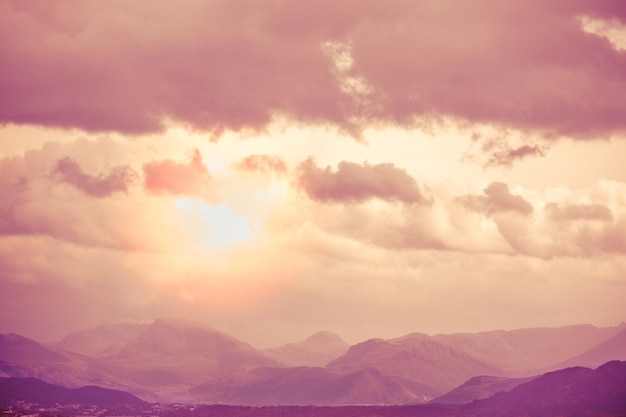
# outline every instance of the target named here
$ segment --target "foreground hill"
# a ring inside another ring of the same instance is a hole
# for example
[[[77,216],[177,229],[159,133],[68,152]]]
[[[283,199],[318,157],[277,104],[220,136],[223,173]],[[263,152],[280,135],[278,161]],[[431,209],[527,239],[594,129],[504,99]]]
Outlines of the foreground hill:
[[[466,404],[478,399],[485,399],[497,393],[509,391],[518,386],[534,379],[534,377],[520,378],[512,378],[488,376],[478,376],[472,378],[460,386],[445,394],[431,401],[431,403],[442,404]]]
[[[336,374],[323,368],[303,367],[294,368],[263,368],[218,380],[192,388],[189,392],[197,400],[203,402],[218,402],[226,404],[251,405],[310,405],[387,404],[424,403],[436,395],[437,391],[428,386],[402,378],[385,375],[373,369],[359,371],[345,375]]]
[[[133,395],[123,391],[106,389],[95,386],[89,386],[73,389],[47,383],[41,380],[33,378],[0,378],[0,405],[7,406],[17,401],[29,401],[37,403],[41,405],[50,405],[58,403],[67,404],[75,404],[108,406],[125,404],[126,405],[141,405],[146,403]]]
[[[343,355],[328,364],[327,369],[340,373],[351,373],[365,369],[376,369],[385,374],[398,376],[430,386],[441,392],[449,391],[474,376],[489,374],[494,375],[502,374],[501,370],[485,362],[479,360],[453,347],[432,340],[429,335],[413,334],[403,337],[389,340],[373,339],[353,346]]]
[[[286,366],[294,367],[297,366],[323,366],[345,353],[349,347],[339,336],[330,332],[318,332],[301,342],[288,344],[278,347],[264,349],[263,353],[269,357]]]
[[[626,415],[626,362],[612,361],[594,370],[588,368],[578,367],[569,368],[545,374],[510,391],[497,394],[485,400],[478,400],[467,406],[468,415],[474,414],[480,416],[518,417],[529,415],[537,416],[612,415]]]

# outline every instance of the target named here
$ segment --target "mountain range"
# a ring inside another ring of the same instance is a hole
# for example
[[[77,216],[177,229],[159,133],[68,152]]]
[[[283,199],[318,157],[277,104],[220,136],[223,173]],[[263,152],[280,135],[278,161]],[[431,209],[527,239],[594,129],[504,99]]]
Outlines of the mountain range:
[[[58,343],[45,345],[15,334],[0,335],[0,377],[35,378],[69,388],[91,385],[126,391],[146,401],[259,405],[282,405],[417,404],[432,401],[449,404],[461,404],[488,397],[498,392],[515,390],[549,371],[576,366],[596,367],[609,361],[626,359],[626,324],[602,328],[589,325],[441,335],[412,334],[388,340],[372,339],[349,346],[338,336],[328,332],[320,332],[302,341],[268,349],[259,350],[229,335],[201,324],[177,319],[158,319],[151,323],[106,325],[68,335]]]
[[[141,405],[146,403],[135,396],[123,391],[106,389],[95,386],[89,386],[73,389],[47,383],[38,379],[32,378],[4,378],[0,377],[0,406],[7,406],[16,401],[31,401],[41,405],[52,405],[58,403],[69,403],[87,405],[92,405],[96,404],[102,406],[125,405]]]

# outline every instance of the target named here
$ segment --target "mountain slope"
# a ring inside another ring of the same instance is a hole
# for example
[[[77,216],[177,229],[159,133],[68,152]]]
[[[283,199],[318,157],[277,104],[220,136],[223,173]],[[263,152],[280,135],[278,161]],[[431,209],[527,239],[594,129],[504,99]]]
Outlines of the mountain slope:
[[[301,342],[288,344],[278,347],[264,349],[263,352],[269,357],[286,366],[294,367],[297,366],[323,366],[346,352],[349,347],[340,337],[335,334],[328,332],[318,332]]]
[[[0,360],[8,362],[33,365],[44,363],[55,363],[68,361],[67,357],[58,352],[52,350],[32,340],[16,334],[0,334]]]
[[[197,384],[213,378],[223,376],[235,372],[254,368],[280,365],[252,347],[230,336],[202,325],[185,321],[157,319],[140,334],[128,342],[114,354],[102,358],[106,363],[132,371],[128,373],[128,377],[136,381],[151,384],[169,384],[174,383]]]
[[[127,323],[112,324],[102,325],[95,328],[71,333],[54,345],[54,347],[68,351],[79,353],[86,356],[97,357],[111,355],[115,353],[122,348],[127,343],[138,336],[148,328],[148,324]]]
[[[387,376],[375,370],[362,370],[345,375],[336,374],[323,368],[306,367],[270,368],[259,369],[215,381],[192,388],[190,392],[197,401],[242,405],[335,405],[358,404],[390,404],[423,403],[437,394],[436,390],[418,383],[398,377]]]
[[[19,361],[19,349],[13,348],[7,350],[11,355],[0,356],[0,361],[4,359],[1,369],[3,375],[18,377],[36,377],[52,383],[70,387],[93,385],[125,390],[150,401],[190,401],[187,389],[215,378],[259,367],[282,366],[250,346],[232,337],[199,324],[178,320],[167,320],[159,319],[141,328],[137,335],[117,341],[113,338],[115,349],[107,349],[99,357],[94,358],[66,351],[58,353],[28,339],[19,339],[20,345],[37,347],[42,353],[40,362],[33,362],[39,351]],[[99,331],[83,333],[80,337],[82,346],[102,346]],[[94,344],[90,342],[89,336],[95,336]]]
[[[89,386],[73,389],[47,383],[41,380],[33,378],[0,378],[0,405],[6,406],[18,400],[29,400],[42,405],[51,405],[57,403],[66,403],[107,406],[124,404],[131,405],[138,405],[145,403],[135,396],[123,391],[106,389],[95,386]]]
[[[460,386],[445,394],[431,401],[431,403],[442,404],[466,404],[478,399],[485,399],[497,393],[509,391],[518,386],[535,378],[536,377],[522,378],[512,378],[488,376],[479,376],[472,378]]]
[[[536,374],[536,370],[547,369],[557,369],[555,365],[580,354],[610,338],[622,330],[619,326],[614,327],[600,328],[590,325],[577,325],[557,328],[534,328],[505,331],[501,330],[476,333],[461,333],[432,336],[434,340],[451,346],[487,363],[510,372],[514,375],[526,375],[530,372]]]
[[[573,366],[595,367],[612,360],[626,360],[626,328],[619,333],[580,355],[570,359],[561,364],[560,367]]]
[[[429,336],[420,334],[414,334],[392,340],[372,339],[353,346],[343,355],[328,364],[326,369],[341,373],[349,373],[364,369],[376,369],[385,374],[398,376],[422,383],[444,392],[452,389],[474,376],[489,374],[502,374],[499,369],[486,363],[476,359],[454,348],[432,340]]]
[[[466,415],[513,417],[529,415],[545,416],[580,415],[624,415],[626,411],[626,362],[613,361],[603,365],[595,370],[581,367],[575,367],[547,373],[510,391],[497,394],[490,398],[483,400],[478,400],[467,406]]]

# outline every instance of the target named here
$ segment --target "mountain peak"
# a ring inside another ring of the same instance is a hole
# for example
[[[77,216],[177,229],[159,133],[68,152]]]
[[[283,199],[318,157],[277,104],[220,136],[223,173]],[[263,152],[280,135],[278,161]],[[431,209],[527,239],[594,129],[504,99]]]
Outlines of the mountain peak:
[[[320,331],[305,339],[303,343],[323,343],[343,345],[347,346],[347,345],[340,336],[334,333],[327,331]]]
[[[161,317],[155,319],[150,326],[156,327],[160,327],[167,326],[165,327],[186,328],[190,328],[206,330],[213,331],[211,327],[201,322],[179,317]]]
[[[271,358],[286,366],[323,366],[346,352],[349,346],[337,335],[331,332],[325,331],[320,331],[310,336],[302,342],[294,343],[290,343],[285,345],[264,350],[264,353]]]

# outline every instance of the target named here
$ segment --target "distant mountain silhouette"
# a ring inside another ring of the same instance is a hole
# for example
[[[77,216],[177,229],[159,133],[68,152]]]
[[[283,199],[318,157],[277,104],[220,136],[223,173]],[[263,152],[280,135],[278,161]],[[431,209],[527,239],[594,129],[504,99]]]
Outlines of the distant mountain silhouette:
[[[261,351],[226,334],[201,324],[175,319],[158,319],[150,324],[128,324],[105,326],[69,335],[59,343],[46,346],[16,334],[0,335],[0,377],[32,377],[70,388],[92,385],[129,392],[149,401],[168,402],[191,402],[201,400],[230,403],[269,404],[274,400],[289,404],[384,404],[419,403],[448,392],[447,402],[460,402],[486,396],[500,390],[511,389],[516,382],[497,378],[539,375],[559,364],[588,364],[623,358],[626,334],[626,325],[604,328],[585,325],[551,329],[547,328],[431,336],[417,333],[389,340],[373,339],[355,345],[328,363],[324,369],[309,367],[286,368],[296,362],[321,363],[346,347],[338,336],[325,332],[319,333],[302,342]],[[491,379],[471,378],[491,374]]]
[[[224,417],[272,417],[276,416],[305,417],[349,417],[354,416],[405,417],[417,416],[426,417],[622,417],[626,415],[626,362],[612,361],[594,370],[578,367],[551,372],[518,386],[509,392],[504,392],[483,400],[478,400],[463,406],[430,404],[405,406],[383,407],[374,406],[370,407],[305,407],[301,406],[277,407],[230,407],[221,405],[199,407],[192,411],[182,410],[170,413],[168,417],[205,417],[217,415]]]
[[[270,368],[259,369],[204,384],[188,390],[197,401],[244,405],[309,405],[390,404],[423,403],[437,394],[436,390],[422,384],[402,378],[385,375],[375,369],[362,370],[345,375],[336,374],[323,368],[306,367]]]
[[[508,392],[502,392],[484,400],[478,400],[472,403],[465,408],[466,415],[475,415],[488,417],[495,416],[502,417],[543,416],[547,417],[562,416],[626,415],[626,362],[616,361],[611,361],[594,370],[581,367],[574,367],[548,373],[519,386]]]
[[[328,364],[327,368],[335,372],[350,373],[365,369],[376,369],[385,374],[398,376],[430,386],[443,393],[456,387],[473,376],[489,374],[500,374],[501,370],[485,362],[479,360],[455,348],[432,340],[429,336],[420,334],[414,334],[403,337],[389,340],[372,339],[353,346],[343,355]]]
[[[186,321],[157,319],[136,337],[130,340],[114,354],[103,358],[109,363],[129,369],[139,370],[132,376],[146,383],[201,382],[212,378],[231,374],[238,371],[270,366],[281,366],[276,362],[268,358],[256,349],[230,336],[200,324]]]
[[[556,366],[559,368],[570,366],[575,366],[596,367],[611,360],[626,360],[626,328],[611,338],[590,349],[577,357],[572,358]]]
[[[509,372],[512,375],[543,373],[547,370],[554,369],[555,365],[582,353],[617,334],[622,329],[618,327],[599,328],[591,325],[575,325],[556,328],[537,328],[521,329],[506,331],[502,330],[474,333],[462,333],[439,335],[434,335],[433,339],[462,351],[478,359]]]
[[[33,378],[0,378],[0,405],[7,406],[17,400],[28,400],[43,405],[51,405],[57,403],[68,403],[90,405],[108,406],[125,404],[130,405],[139,405],[146,403],[130,393],[117,390],[106,389],[95,386],[89,386],[73,389],[63,387],[47,383],[41,380]]]
[[[143,326],[135,337],[122,336],[120,344],[114,340],[115,349],[105,349],[109,354],[102,353],[97,359],[69,352],[58,353],[26,338],[19,339],[20,345],[31,346],[30,350],[40,349],[30,356],[18,355],[19,349],[5,349],[9,354],[0,356],[0,361],[6,361],[0,368],[6,376],[30,376],[42,379],[48,382],[73,387],[91,384],[125,390],[152,401],[187,401],[192,400],[186,392],[189,388],[215,378],[255,368],[281,365],[250,346],[232,337],[200,324],[182,320],[168,319],[157,319],[152,324]],[[80,336],[83,346],[98,346],[101,332],[86,332]],[[30,366],[40,350],[43,359],[36,364],[45,366]],[[88,335],[95,336],[97,343],[89,344]],[[11,336],[9,345],[14,347],[16,337]]]
[[[0,334],[0,360],[8,362],[33,365],[55,362],[63,362],[69,360],[65,356],[46,347],[32,340],[16,334]]]
[[[95,328],[71,333],[59,342],[53,345],[57,348],[82,354],[87,356],[96,357],[111,355],[123,348],[125,344],[137,337],[148,328],[149,324],[141,323],[117,323],[115,324],[102,325]]]
[[[278,347],[271,348],[262,350],[266,355],[284,365],[292,367],[297,366],[323,366],[346,352],[349,347],[338,335],[330,332],[318,332],[301,342],[288,344]]]
[[[512,378],[488,376],[478,376],[472,378],[460,386],[445,394],[431,401],[431,403],[442,404],[466,404],[478,399],[485,399],[497,393],[509,391],[518,386],[535,378],[536,377],[518,378]]]

